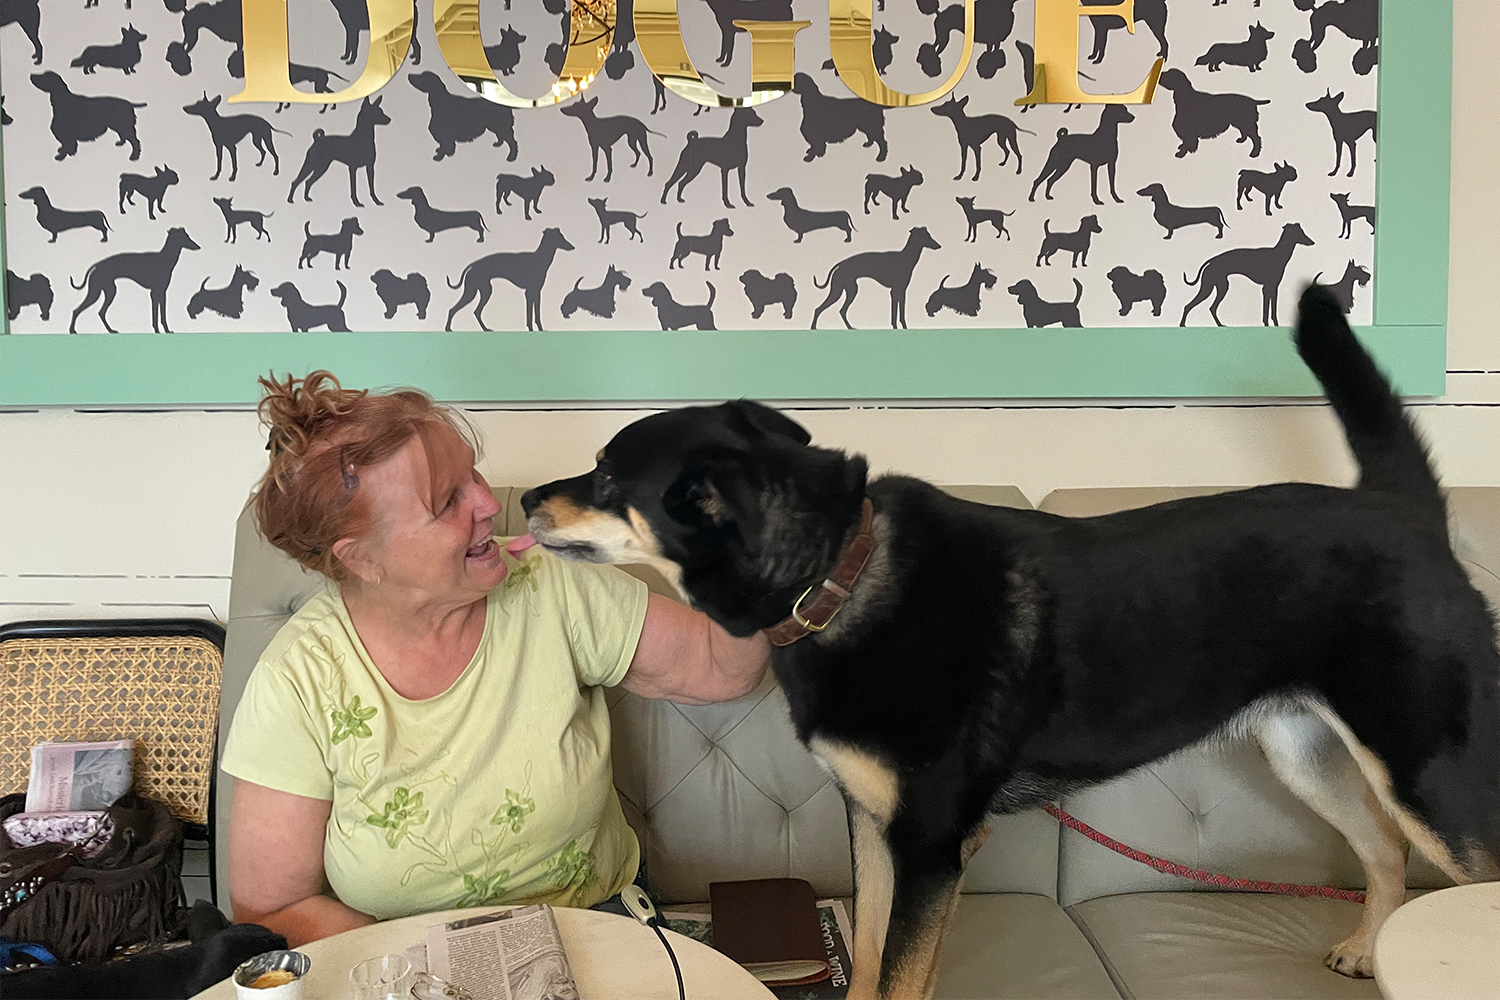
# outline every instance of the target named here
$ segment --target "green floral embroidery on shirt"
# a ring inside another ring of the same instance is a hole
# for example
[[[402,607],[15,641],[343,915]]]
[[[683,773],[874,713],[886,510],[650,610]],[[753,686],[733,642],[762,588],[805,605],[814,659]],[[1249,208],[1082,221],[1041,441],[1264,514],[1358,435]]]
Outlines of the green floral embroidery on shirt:
[[[519,834],[522,830],[525,816],[535,811],[535,801],[529,797],[525,797],[510,789],[506,789],[506,803],[499,807],[489,821],[491,825],[509,826],[512,833]]]
[[[359,695],[355,695],[343,709],[332,709],[331,716],[334,726],[334,730],[331,740],[332,744],[336,745],[351,737],[356,738],[369,738],[374,734],[366,722],[375,716],[378,710],[375,706],[362,707]]]
[[[540,555],[533,555],[517,565],[506,578],[505,585],[508,590],[527,582],[534,593],[539,589],[536,577],[539,571],[542,560]]]
[[[598,881],[596,862],[591,852],[579,850],[577,838],[568,842],[547,864],[546,874],[560,889],[572,886],[575,891],[581,891]]]
[[[405,787],[398,786],[394,790],[392,799],[384,804],[382,815],[369,815],[366,820],[368,824],[386,829],[385,838],[388,847],[395,849],[402,838],[408,835],[409,827],[427,822],[429,811],[422,809],[423,793],[419,791],[413,794]]]
[[[506,882],[510,875],[510,869],[503,869],[496,873],[486,876],[463,875],[464,894],[456,901],[455,907],[465,907],[480,906],[499,899],[504,895]]]

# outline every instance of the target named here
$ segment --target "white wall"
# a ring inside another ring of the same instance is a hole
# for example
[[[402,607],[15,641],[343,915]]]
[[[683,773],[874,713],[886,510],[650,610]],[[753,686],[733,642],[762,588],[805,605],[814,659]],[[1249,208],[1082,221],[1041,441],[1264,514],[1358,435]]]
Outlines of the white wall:
[[[249,411],[121,412],[46,410],[0,413],[0,622],[25,618],[189,614],[224,618],[227,608],[234,522],[266,459],[255,418]],[[1051,489],[1074,486],[1177,484],[1245,484],[1291,479],[1346,483],[1353,470],[1328,408],[1305,401],[1124,402],[1080,405],[1043,403],[936,407],[832,404],[795,411],[820,443],[864,452],[875,469],[898,469],[943,483],[1015,483],[1036,503]],[[1486,16],[1493,0],[1456,0],[1448,395],[1415,408],[1449,485],[1500,485],[1500,230],[1500,191],[1494,182],[1500,157],[1500,115],[1492,98],[1490,53],[1500,49],[1500,26]],[[471,415],[489,442],[483,470],[493,483],[531,484],[584,470],[602,441],[645,410],[616,407],[553,409],[509,407],[478,410]]]

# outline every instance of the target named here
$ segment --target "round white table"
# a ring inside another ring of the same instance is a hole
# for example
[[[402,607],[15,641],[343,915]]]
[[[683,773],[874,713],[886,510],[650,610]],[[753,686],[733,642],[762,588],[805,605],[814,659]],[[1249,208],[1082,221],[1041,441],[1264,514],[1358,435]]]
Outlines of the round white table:
[[[1500,882],[1489,882],[1444,889],[1418,897],[1400,907],[1385,923],[1377,938],[1374,951],[1375,978],[1386,1000],[1493,1000],[1500,997]]]
[[[554,911],[573,975],[584,1000],[676,1000],[677,986],[671,962],[653,930],[629,918],[591,910],[557,907]],[[312,960],[304,986],[306,1000],[343,1000],[351,995],[348,971],[360,961],[384,954],[402,954],[410,946],[425,941],[429,926],[506,908],[492,907],[444,911],[385,921],[312,942],[298,949]],[[696,1000],[750,1000],[773,996],[757,979],[722,953],[669,930],[664,930],[681,966],[686,995]],[[235,1000],[234,985],[227,979],[199,994],[193,1000]]]

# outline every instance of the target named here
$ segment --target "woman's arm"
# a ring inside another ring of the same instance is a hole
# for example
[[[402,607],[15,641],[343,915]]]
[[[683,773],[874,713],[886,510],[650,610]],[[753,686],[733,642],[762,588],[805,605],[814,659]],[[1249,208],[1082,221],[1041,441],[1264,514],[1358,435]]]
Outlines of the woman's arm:
[[[323,846],[332,802],[280,791],[236,778],[231,812],[229,854],[230,896],[236,922],[257,923],[286,937],[291,948],[347,930],[376,922],[374,918],[321,893],[324,881]]]
[[[631,665],[620,683],[625,689],[642,696],[691,704],[706,704],[734,699],[749,693],[758,685],[770,661],[770,644],[761,632],[745,639],[735,638],[703,614],[653,592],[649,598],[644,624]]]

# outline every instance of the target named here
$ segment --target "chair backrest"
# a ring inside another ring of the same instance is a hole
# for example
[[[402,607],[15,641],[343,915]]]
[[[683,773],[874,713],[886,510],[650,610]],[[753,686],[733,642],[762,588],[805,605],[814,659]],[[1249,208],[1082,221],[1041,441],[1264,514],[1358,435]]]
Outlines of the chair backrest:
[[[22,622],[0,627],[0,793],[25,792],[29,773],[31,747],[44,741],[81,742],[135,738],[134,790],[164,802],[178,819],[205,827],[209,821],[215,767],[224,631],[217,623],[196,619]]]

